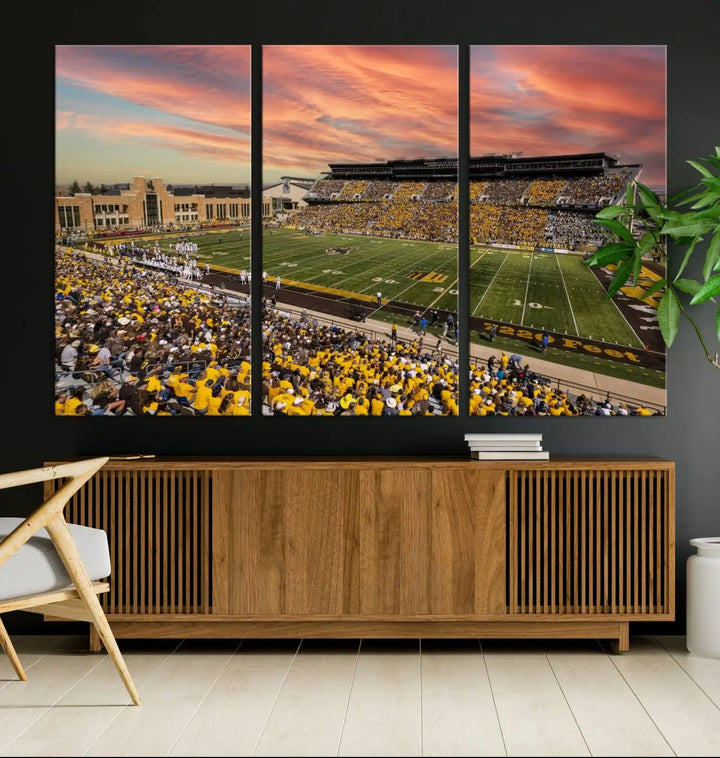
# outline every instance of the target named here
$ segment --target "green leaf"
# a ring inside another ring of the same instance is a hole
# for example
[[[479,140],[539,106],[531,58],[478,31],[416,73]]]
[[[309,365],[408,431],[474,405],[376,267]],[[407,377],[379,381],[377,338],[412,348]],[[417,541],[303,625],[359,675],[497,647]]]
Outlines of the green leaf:
[[[720,146],[716,146],[715,149],[716,153],[716,157],[720,158]]]
[[[616,218],[626,212],[625,206],[609,205],[597,212],[595,215],[596,218]]]
[[[644,300],[648,298],[667,285],[667,280],[664,278],[654,282],[646,291],[642,298]]]
[[[627,281],[632,271],[634,262],[633,257],[624,261],[618,266],[614,277],[608,288],[607,300],[616,294]]]
[[[701,286],[700,282],[692,279],[682,278],[674,281],[673,286],[690,295],[695,295]]]
[[[707,232],[713,229],[715,225],[711,219],[702,219],[698,221],[686,221],[683,223],[667,222],[662,228],[661,233],[667,235],[674,237],[681,237],[685,236],[694,237],[698,237]]]
[[[720,188],[720,177],[713,176],[707,177],[701,181],[708,190],[714,191],[718,191]]]
[[[692,306],[706,301],[716,296],[720,295],[720,273],[709,278],[695,294],[690,303]]]
[[[587,265],[593,267],[599,267],[614,263],[617,263],[632,254],[634,247],[628,245],[623,243],[612,243],[598,249],[592,256],[585,261]]]
[[[656,245],[656,240],[655,235],[651,232],[646,232],[637,244],[636,247],[641,253],[645,253],[652,249]]]
[[[645,211],[656,223],[658,223],[662,209],[658,198],[656,194],[652,192],[649,188],[639,182],[636,182],[639,196]]]
[[[606,227],[617,236],[634,246],[635,246],[635,240],[628,228],[618,221],[610,219],[595,219],[594,223]]]
[[[703,269],[703,277],[705,280],[709,279],[713,270],[717,267],[720,262],[720,227],[715,232],[708,247],[705,262]]]
[[[696,193],[686,198],[680,202],[673,203],[679,207],[687,205],[692,202],[706,197],[706,190],[696,192]]]
[[[697,221],[711,221],[716,223],[720,222],[720,206],[717,206],[701,210],[693,214],[687,214]]]
[[[697,238],[692,240],[688,249],[685,253],[683,260],[675,276],[676,281],[680,276],[686,267],[689,261],[693,251],[696,245],[700,240],[702,238]]]
[[[702,199],[697,202],[691,206],[693,210],[711,206],[720,202],[720,192],[709,192],[707,193],[701,193]]]
[[[711,177],[714,175],[706,167],[695,161],[691,160],[687,160],[686,162],[693,167],[698,171],[705,177]]]
[[[664,342],[670,348],[677,334],[680,316],[680,305],[676,293],[672,288],[668,288],[658,306],[657,311],[658,322]]]
[[[645,206],[651,205],[659,207],[660,203],[658,196],[645,185],[638,181],[635,182],[641,199]]]
[[[660,214],[661,218],[667,221],[681,222],[684,218],[684,214],[678,211],[671,210],[670,208],[665,208]]]
[[[677,237],[674,241],[675,246],[681,247],[685,247],[694,243],[698,241],[698,238],[690,237]]]

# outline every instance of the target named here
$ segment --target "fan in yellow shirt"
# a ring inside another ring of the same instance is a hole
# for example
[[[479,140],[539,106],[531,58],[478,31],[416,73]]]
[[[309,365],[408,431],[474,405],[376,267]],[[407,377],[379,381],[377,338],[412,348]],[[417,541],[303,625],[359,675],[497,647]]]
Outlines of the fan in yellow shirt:
[[[370,404],[365,396],[361,396],[357,398],[354,408],[355,415],[360,416],[368,416],[370,411]]]
[[[55,415],[64,415],[65,404],[67,397],[67,392],[61,392],[56,395],[55,400]]]
[[[231,403],[229,410],[230,415],[237,416],[249,416],[251,413],[246,396],[241,395],[236,398],[235,403]]]
[[[211,399],[214,384],[213,379],[208,378],[198,384],[193,405],[195,411],[201,414],[205,414],[208,412],[210,397]]]
[[[223,401],[222,392],[222,388],[220,385],[216,385],[211,391],[211,395],[208,399],[208,405],[207,416],[216,416],[221,415],[220,408],[221,404]],[[227,396],[230,401],[232,396]]]
[[[76,388],[66,400],[64,404],[64,411],[63,415],[70,416],[81,415],[78,410],[79,406],[84,405],[82,398],[83,392],[82,388]]]

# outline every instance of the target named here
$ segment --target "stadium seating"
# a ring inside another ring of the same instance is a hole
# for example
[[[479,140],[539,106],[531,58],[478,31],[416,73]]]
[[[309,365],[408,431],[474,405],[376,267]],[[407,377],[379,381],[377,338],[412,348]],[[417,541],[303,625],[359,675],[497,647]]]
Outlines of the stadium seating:
[[[548,175],[534,178],[495,178],[470,182],[470,230],[472,242],[587,251],[602,244],[608,238],[593,220],[596,209],[615,200],[633,176],[629,167],[617,167],[595,175],[563,176]],[[285,226],[304,229],[312,233],[338,232],[433,241],[452,244],[458,242],[458,183],[439,180],[421,182],[412,180],[396,181],[369,179],[345,180],[322,176],[306,196],[309,204],[288,217]]]

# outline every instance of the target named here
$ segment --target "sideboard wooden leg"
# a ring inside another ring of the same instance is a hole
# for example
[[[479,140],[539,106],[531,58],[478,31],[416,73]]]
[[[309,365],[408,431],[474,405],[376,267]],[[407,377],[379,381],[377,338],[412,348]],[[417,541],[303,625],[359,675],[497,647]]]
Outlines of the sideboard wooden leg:
[[[609,645],[610,651],[614,654],[624,653],[629,651],[629,622],[618,622],[617,626],[618,628],[618,638],[609,640]]]

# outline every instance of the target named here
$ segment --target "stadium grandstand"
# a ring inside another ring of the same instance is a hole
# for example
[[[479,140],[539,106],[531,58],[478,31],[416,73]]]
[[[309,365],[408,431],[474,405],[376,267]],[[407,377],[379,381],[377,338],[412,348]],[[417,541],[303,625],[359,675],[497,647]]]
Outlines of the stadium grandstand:
[[[605,242],[605,233],[592,221],[598,210],[608,205],[623,202],[628,184],[638,177],[642,168],[640,164],[619,164],[619,158],[606,153],[532,157],[513,155],[494,155],[470,158],[469,166],[471,214],[470,230],[472,243],[491,245],[517,245],[530,250],[591,252]],[[315,182],[304,197],[307,206],[288,216],[284,225],[314,233],[333,232],[456,243],[458,239],[457,218],[457,159],[447,158],[400,160],[372,163],[333,163]]]

